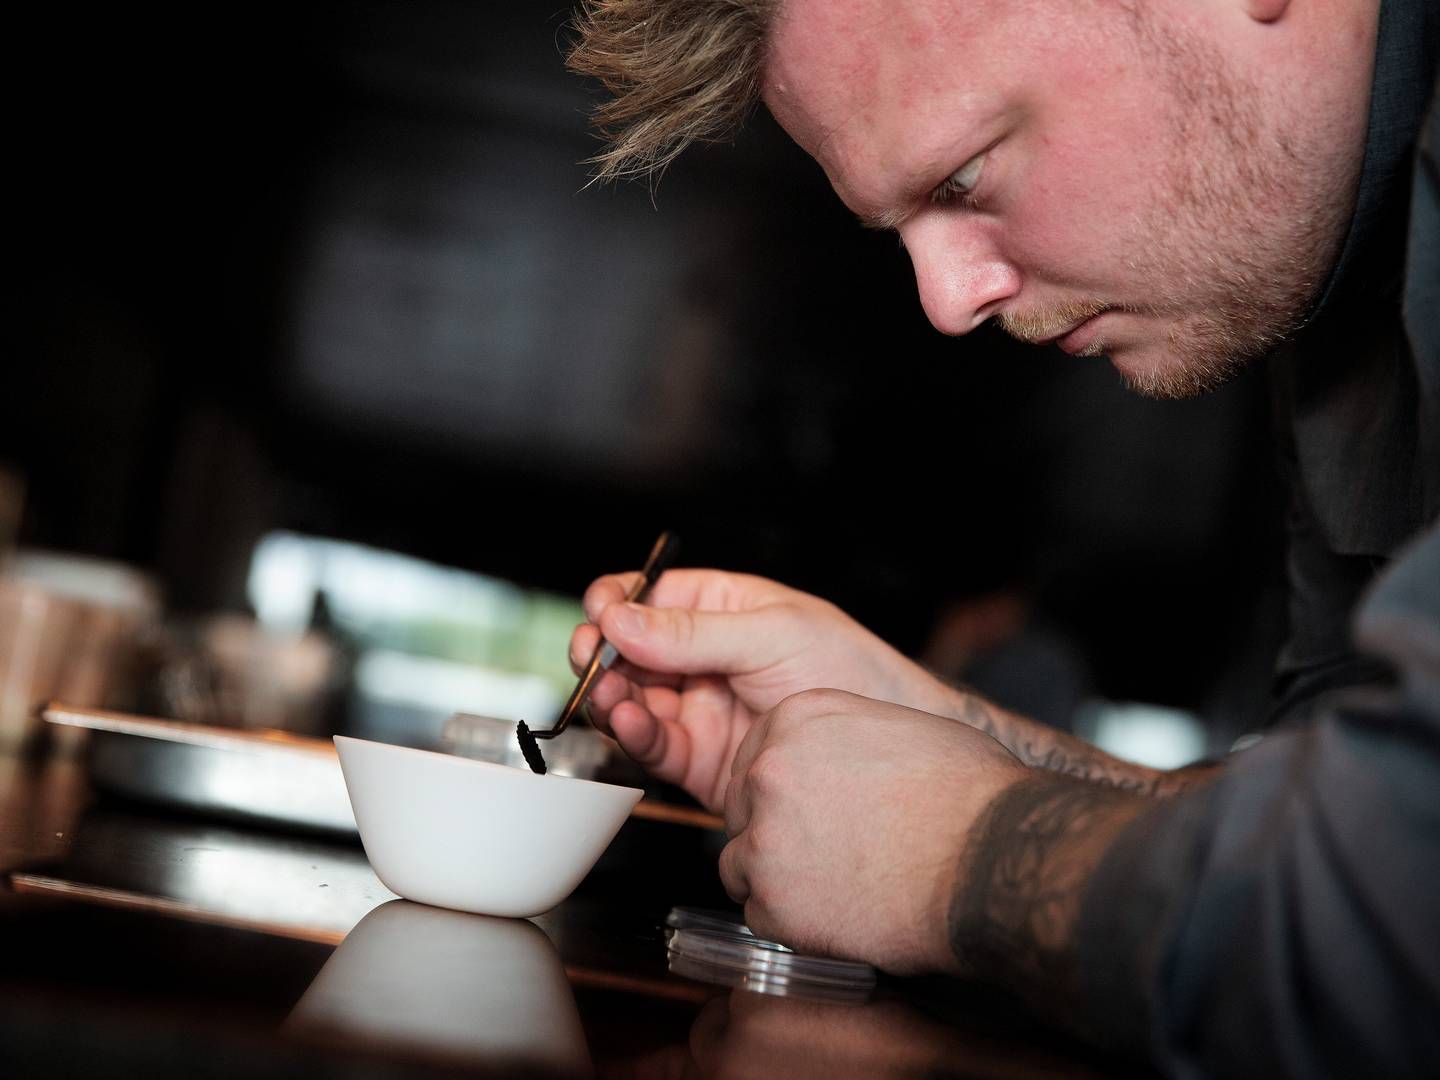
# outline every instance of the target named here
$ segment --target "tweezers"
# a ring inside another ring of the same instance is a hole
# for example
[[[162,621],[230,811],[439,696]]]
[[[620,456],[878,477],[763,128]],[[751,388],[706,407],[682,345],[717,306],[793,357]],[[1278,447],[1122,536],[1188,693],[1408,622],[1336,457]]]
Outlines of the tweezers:
[[[618,657],[617,649],[602,637],[597,648],[556,723],[550,730],[529,732],[536,739],[550,739],[562,734],[574,716],[586,703],[593,687],[603,673],[608,671]],[[642,603],[658,578],[673,562],[679,547],[678,538],[668,530],[660,535],[646,560],[639,579],[632,585],[625,598],[626,603]]]

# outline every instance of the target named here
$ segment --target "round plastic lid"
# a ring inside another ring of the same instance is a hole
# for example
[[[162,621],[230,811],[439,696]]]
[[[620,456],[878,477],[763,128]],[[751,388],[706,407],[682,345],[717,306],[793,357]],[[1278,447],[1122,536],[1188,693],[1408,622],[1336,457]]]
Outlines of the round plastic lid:
[[[666,919],[667,941],[669,940],[669,932],[678,929],[690,929],[707,930],[755,938],[753,932],[737,918],[729,913],[712,909],[677,906],[672,908]],[[775,943],[772,947],[785,951],[791,951]]]
[[[850,1001],[867,999],[876,984],[876,971],[867,964],[798,954],[779,944],[758,938],[738,921],[722,913],[691,909],[675,909],[667,919],[669,967],[673,972],[707,982],[733,986],[764,993]]]

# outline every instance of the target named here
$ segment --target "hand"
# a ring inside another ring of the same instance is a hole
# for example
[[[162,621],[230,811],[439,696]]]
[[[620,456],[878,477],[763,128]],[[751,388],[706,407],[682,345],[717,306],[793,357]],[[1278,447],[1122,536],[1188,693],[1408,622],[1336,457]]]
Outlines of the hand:
[[[971,727],[918,711],[831,689],[793,695],[752,726],[735,755],[725,805],[726,828],[732,839],[720,857],[720,873],[729,895],[744,904],[746,921],[756,933],[802,951],[862,960],[899,974],[954,970],[947,923],[952,900],[977,823],[1000,794],[1032,772],[995,740]]]
[[[625,751],[661,779],[681,786],[712,811],[722,808],[733,755],[755,720],[794,693],[818,687],[835,687],[876,698],[938,709],[951,691],[935,678],[826,601],[761,578],[708,570],[669,570],[660,577],[645,606],[622,603],[635,574],[606,576],[593,583],[583,600],[588,623],[577,628],[570,643],[570,660],[577,673],[590,661],[602,632],[624,658],[593,687],[589,705],[596,726],[614,736]]]
[[[831,603],[762,578],[710,570],[669,570],[658,579],[647,606],[622,602],[635,573],[602,577],[590,586],[583,601],[588,621],[572,634],[569,659],[577,675],[590,660],[602,632],[624,658],[592,690],[589,706],[597,727],[616,738],[624,750],[658,778],[682,787],[713,812],[721,809],[734,753],[754,721],[793,694],[820,687],[838,689],[960,721],[996,739],[1026,764],[1148,795],[1171,795],[1206,777],[1206,771],[1167,773],[1122,761],[1077,738],[1009,712],[961,688],[951,687],[865,629]]]

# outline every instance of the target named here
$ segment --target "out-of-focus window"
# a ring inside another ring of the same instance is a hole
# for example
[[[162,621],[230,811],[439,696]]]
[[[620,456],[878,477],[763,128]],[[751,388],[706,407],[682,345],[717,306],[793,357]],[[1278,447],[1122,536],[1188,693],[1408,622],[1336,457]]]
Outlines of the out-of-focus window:
[[[277,531],[264,537],[255,550],[248,581],[248,597],[263,628],[277,634],[300,632],[313,621],[320,597],[330,630],[355,653],[350,727],[355,733],[407,742],[433,742],[450,713],[464,712],[545,723],[557,713],[574,681],[567,659],[570,631],[585,617],[577,600],[519,586],[493,578],[362,545]]]

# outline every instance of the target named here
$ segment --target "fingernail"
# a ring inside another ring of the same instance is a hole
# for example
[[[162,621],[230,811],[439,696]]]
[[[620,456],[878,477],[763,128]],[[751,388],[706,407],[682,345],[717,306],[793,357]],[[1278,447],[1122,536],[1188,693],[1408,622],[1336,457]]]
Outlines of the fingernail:
[[[617,631],[626,636],[640,636],[645,632],[647,624],[647,612],[642,606],[630,603],[625,603],[619,607],[614,621]]]

